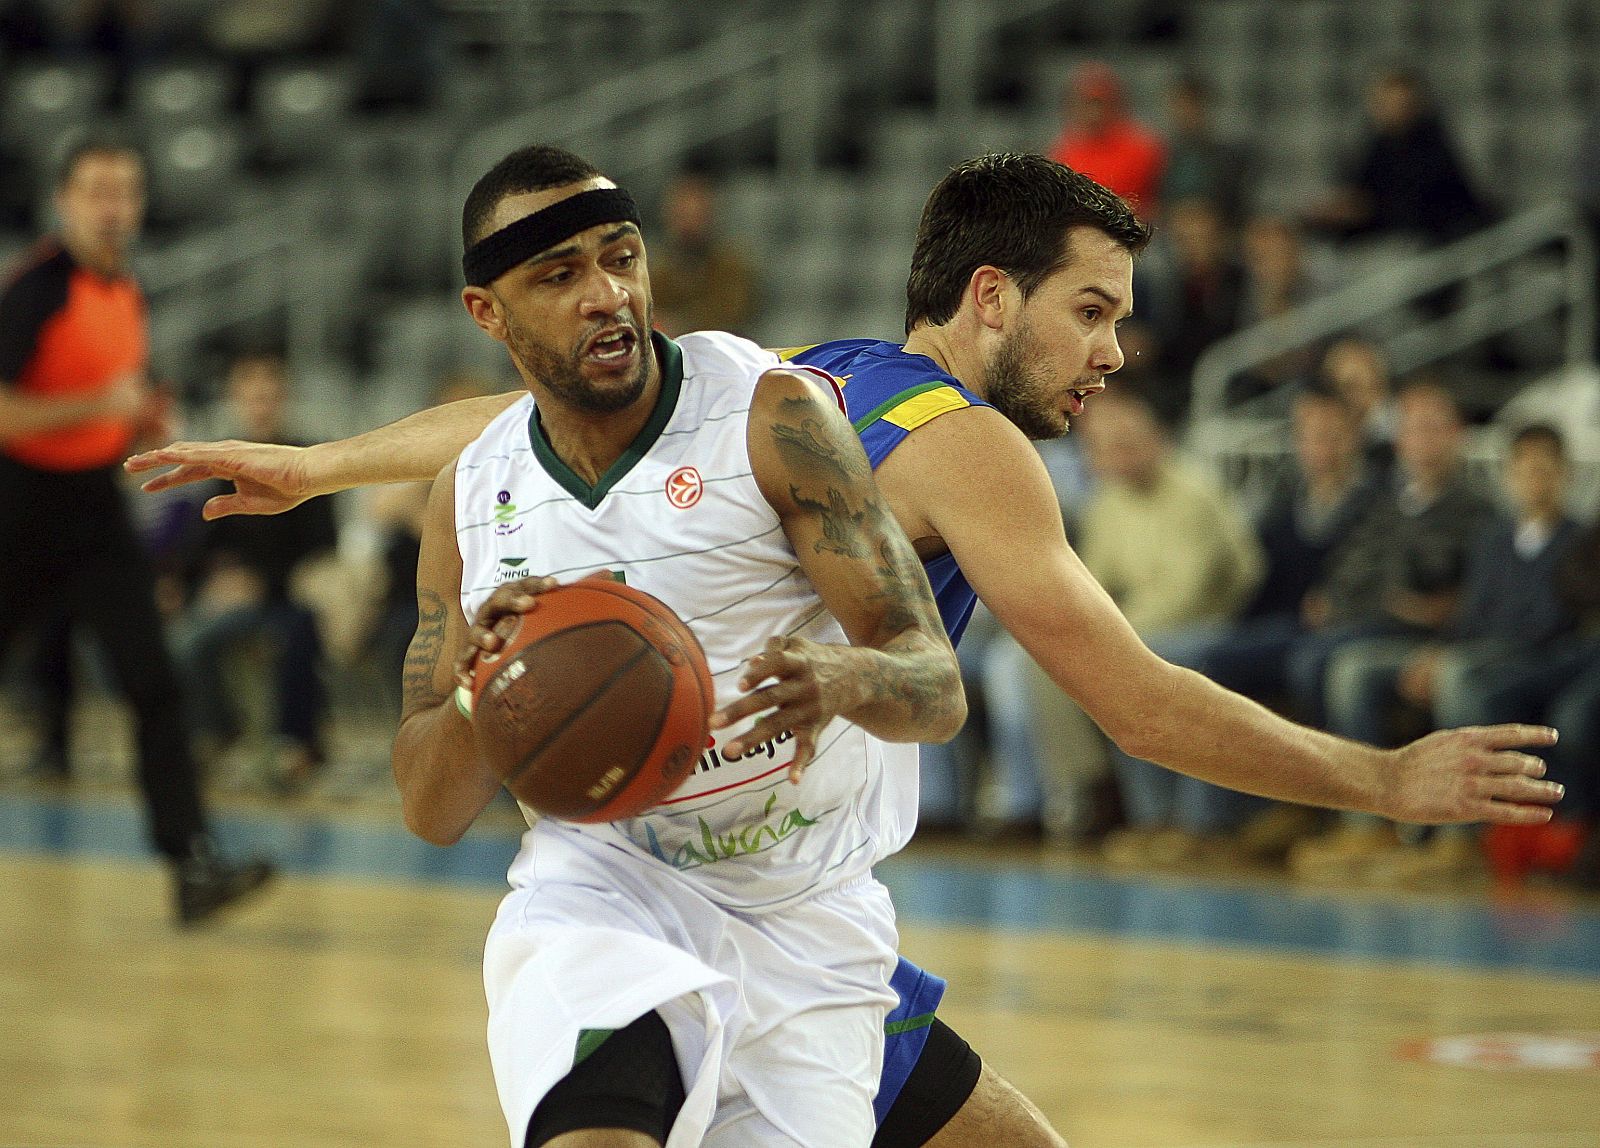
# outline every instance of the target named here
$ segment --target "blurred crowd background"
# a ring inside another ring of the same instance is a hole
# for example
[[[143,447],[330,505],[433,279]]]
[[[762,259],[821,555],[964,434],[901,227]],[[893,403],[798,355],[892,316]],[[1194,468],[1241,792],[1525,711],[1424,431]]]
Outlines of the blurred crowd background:
[[[1537,878],[1600,884],[1592,826],[1600,782],[1600,375],[1596,371],[1594,220],[1600,216],[1600,8],[1583,0],[921,0],[699,0],[0,0],[0,256],[14,257],[49,228],[53,164],[78,132],[116,130],[146,156],[150,213],[136,263],[150,298],[157,373],[181,411],[181,435],[305,443],[345,435],[433,403],[515,384],[501,353],[461,313],[458,208],[471,181],[510,148],[541,139],[570,145],[612,173],[644,202],[658,327],[732,330],[776,347],[903,332],[904,281],[921,201],[950,163],[986,150],[1042,150],[1128,196],[1157,231],[1136,272],[1136,314],[1122,329],[1127,365],[1066,440],[1042,445],[1075,546],[1153,648],[1304,721],[1384,745],[1450,724],[1551,720],[1564,732],[1550,765],[1570,794],[1553,827],[1435,833],[1275,806],[1211,788],[1119,754],[981,612],[961,648],[974,706],[968,732],[925,764],[924,829],[992,840],[1065,842],[1126,866],[1286,865],[1303,880],[1409,885]],[[325,499],[278,518],[198,523],[199,491],[140,501],[210,783],[290,801],[387,794],[386,748],[415,609],[411,595],[422,490],[397,487]],[[93,646],[67,638],[59,619],[6,668],[5,777],[59,782],[123,769]]]

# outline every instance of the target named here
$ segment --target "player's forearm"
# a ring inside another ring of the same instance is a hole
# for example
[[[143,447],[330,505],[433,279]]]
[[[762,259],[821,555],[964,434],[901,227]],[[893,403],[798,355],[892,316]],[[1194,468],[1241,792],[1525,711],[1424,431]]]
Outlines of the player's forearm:
[[[841,715],[884,741],[942,743],[953,738],[965,722],[967,710],[958,664],[947,641],[930,637],[919,629],[902,633],[881,648],[841,647],[841,680],[848,683],[851,699],[841,710]]]
[[[18,437],[61,429],[99,417],[105,412],[106,403],[102,397],[80,398],[44,398],[20,394],[0,388],[0,441],[8,441]]]
[[[392,770],[401,795],[405,823],[412,832],[435,845],[449,845],[459,840],[492,798],[499,786],[498,780],[478,763],[471,724],[460,712],[452,699],[408,716],[401,722],[392,753]]]
[[[1337,737],[1292,722],[1190,670],[1168,664],[1146,693],[1151,700],[1136,717],[1100,721],[1126,752],[1221,786],[1263,796],[1332,808],[1382,812],[1387,782],[1393,778],[1389,752]]]
[[[348,438],[306,448],[303,458],[308,482],[314,493],[327,493],[366,485],[431,480],[519,396],[517,392],[463,400],[424,410],[379,428]]]

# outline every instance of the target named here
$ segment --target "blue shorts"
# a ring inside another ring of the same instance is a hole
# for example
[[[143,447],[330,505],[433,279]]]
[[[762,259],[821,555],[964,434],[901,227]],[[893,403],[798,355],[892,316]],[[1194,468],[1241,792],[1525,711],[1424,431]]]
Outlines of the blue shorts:
[[[889,985],[899,996],[899,1002],[885,1020],[885,1050],[881,1080],[874,1107],[876,1121],[880,1124],[899,1095],[924,1049],[937,1008],[946,988],[946,982],[901,957]]]

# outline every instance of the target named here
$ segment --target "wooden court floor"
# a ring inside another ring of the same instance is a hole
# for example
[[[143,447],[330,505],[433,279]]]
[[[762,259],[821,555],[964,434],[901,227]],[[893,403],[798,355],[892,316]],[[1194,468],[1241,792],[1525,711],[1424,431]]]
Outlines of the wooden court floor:
[[[1015,928],[993,914],[1006,863],[953,861],[920,850],[898,863],[905,951],[953,982],[941,1014],[1038,1102],[1077,1148],[1600,1148],[1600,953],[1588,964],[1589,932],[1600,920],[1593,905],[1525,903],[1464,949],[1449,905],[1368,906],[1355,935],[1400,929],[1439,936],[1439,960],[1164,935],[1160,917],[1211,895],[1202,888],[1156,883],[1112,888],[1116,919],[1125,926]],[[401,866],[352,876],[347,865],[298,865],[271,894],[211,928],[181,934],[166,923],[166,875],[135,852],[64,838],[47,847],[6,818],[0,793],[0,1148],[374,1148],[505,1144],[482,1039],[485,1015],[477,959],[499,892],[492,880],[415,880]],[[1496,928],[1557,934],[1578,967],[1528,968],[1494,957]],[[990,924],[925,909],[923,878],[960,896],[961,874],[977,865]],[[1248,890],[1244,907],[1191,910],[1209,920],[1294,900],[1292,889]],[[1418,1048],[1429,1039],[1496,1036],[1446,1046],[1459,1059],[1488,1059],[1494,1066],[1429,1061]],[[1030,867],[1017,877],[1018,902],[1056,897]]]

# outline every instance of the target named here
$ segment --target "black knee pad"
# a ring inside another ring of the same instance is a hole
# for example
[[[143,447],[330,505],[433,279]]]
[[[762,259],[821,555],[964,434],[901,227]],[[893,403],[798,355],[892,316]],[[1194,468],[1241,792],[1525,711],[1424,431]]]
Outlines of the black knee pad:
[[[526,1148],[538,1148],[557,1136],[568,1132],[598,1128],[617,1128],[643,1132],[664,1144],[686,1096],[667,1025],[653,1010],[606,1037],[545,1095],[533,1113],[524,1143]]]
[[[982,1069],[982,1060],[966,1041],[936,1017],[932,1022],[925,1045],[915,1065],[874,1136],[871,1148],[921,1148],[954,1117],[976,1088]]]

